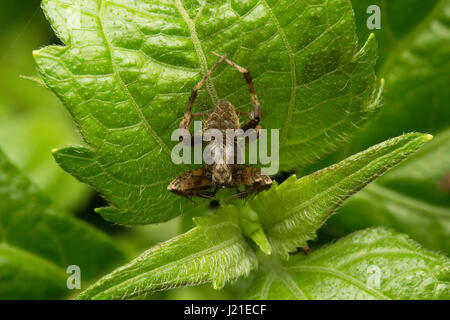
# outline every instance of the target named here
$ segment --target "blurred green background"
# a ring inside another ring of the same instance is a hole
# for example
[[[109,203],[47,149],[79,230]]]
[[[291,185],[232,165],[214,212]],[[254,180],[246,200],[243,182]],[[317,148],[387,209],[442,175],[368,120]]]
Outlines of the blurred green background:
[[[0,39],[2,46],[0,53],[0,144],[11,160],[27,174],[31,180],[47,193],[56,203],[65,208],[72,209],[82,205],[90,191],[83,185],[56,167],[51,155],[50,150],[62,144],[79,142],[71,120],[67,112],[62,108],[53,94],[44,88],[29,80],[24,80],[21,76],[36,76],[31,51],[49,43],[58,43],[39,6],[40,0],[27,0],[15,1],[9,0],[1,2],[0,6]]]
[[[449,105],[450,55],[449,2],[434,0],[353,0],[358,34],[361,45],[372,31],[366,28],[367,7],[372,4],[378,4],[382,11],[382,30],[374,30],[379,42],[380,57],[377,68],[377,76],[386,78],[385,105],[381,114],[344,148],[311,168],[302,168],[296,173],[300,176],[328,165],[374,144],[409,131],[419,131],[435,134],[437,139],[427,152],[420,154],[397,170],[384,178],[373,187],[355,197],[342,208],[321,231],[318,243],[339,237],[351,231],[373,225],[386,225],[408,233],[425,246],[448,254],[450,250],[450,203],[449,188],[442,184],[446,173],[450,173],[450,112]],[[59,43],[40,8],[40,0],[1,0],[0,6],[0,147],[15,164],[60,207],[66,209],[109,233],[134,256],[156,243],[173,237],[187,224],[179,218],[167,223],[143,227],[127,228],[108,225],[92,210],[104,204],[102,198],[84,184],[77,181],[57,166],[51,155],[51,149],[73,143],[81,143],[69,115],[53,94],[38,82],[31,52],[43,46]],[[154,296],[155,298],[204,299],[237,298],[237,290],[246,283],[241,281],[219,292],[212,289],[210,285],[171,291]],[[395,197],[394,201],[380,195],[381,188]]]

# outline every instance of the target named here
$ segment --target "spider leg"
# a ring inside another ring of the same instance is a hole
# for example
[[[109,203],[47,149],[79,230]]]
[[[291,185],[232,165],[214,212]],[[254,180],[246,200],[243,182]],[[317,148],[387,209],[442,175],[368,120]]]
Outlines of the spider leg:
[[[245,124],[244,124],[242,128],[244,131],[250,128],[256,128],[259,123],[260,119],[260,104],[256,94],[251,76],[248,70],[236,64],[230,60],[225,58],[227,56],[222,56],[214,52],[211,53],[215,55],[224,59],[225,62],[234,68],[242,74],[248,85],[249,89],[250,96],[252,100],[253,106],[253,112],[249,114],[250,120]]]
[[[203,86],[206,81],[219,65],[221,63],[226,60],[226,56],[223,56],[218,60],[204,76],[196,85],[192,91],[190,96],[184,116],[180,124],[179,128],[189,130],[189,128],[191,124],[193,116],[198,114],[193,114],[192,112],[192,108],[196,98],[199,90]]]
[[[251,142],[256,141],[259,137],[261,127],[258,124],[254,129],[256,133],[256,135],[254,136],[249,136],[249,137],[245,139],[245,145],[248,146]]]
[[[184,143],[186,146],[195,147],[202,147],[203,145],[203,134],[201,133],[193,133],[195,134],[190,134],[190,139],[186,139],[188,140]],[[191,113],[191,118],[196,117],[204,117],[208,116],[209,112],[198,112],[196,113]],[[180,136],[179,141],[184,141],[184,137]],[[189,128],[185,129],[188,130],[188,129]]]
[[[209,113],[205,111],[206,112],[202,112],[192,113],[192,117],[205,117],[209,115]]]
[[[245,154],[242,149],[243,146],[241,141],[237,139],[239,138],[235,136],[234,145],[234,164],[244,164],[241,162],[239,162],[240,157],[245,159]],[[244,145],[247,146],[251,143],[255,141],[259,138],[260,130],[261,129],[259,125],[253,130],[255,130],[255,134],[244,135]]]
[[[243,166],[234,172],[234,178],[237,184],[245,185],[245,190],[244,195],[262,191],[267,189],[271,187],[272,181],[270,177],[262,174],[260,168],[251,167]]]
[[[305,247],[304,245],[301,249],[302,254],[305,255],[309,255],[310,251],[310,248],[307,244]]]
[[[204,168],[199,168],[188,171],[179,176],[170,183],[168,187],[168,190],[176,194],[184,197],[189,198],[196,196],[210,199],[214,197],[214,192],[210,191],[212,185],[210,179],[206,175]]]

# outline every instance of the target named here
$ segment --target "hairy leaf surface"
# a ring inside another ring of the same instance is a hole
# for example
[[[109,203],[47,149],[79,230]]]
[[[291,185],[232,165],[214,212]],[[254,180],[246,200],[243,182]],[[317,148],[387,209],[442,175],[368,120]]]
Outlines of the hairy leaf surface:
[[[227,281],[232,280],[242,275],[246,275],[257,266],[256,256],[242,235],[242,231],[239,222],[236,207],[229,206],[221,209],[220,213],[213,216],[196,219],[197,226],[186,233],[154,247],[150,249],[128,264],[117,269],[94,284],[80,295],[78,299],[126,299],[151,293],[155,291],[190,285],[198,285],[203,283],[212,282],[214,287],[220,289]]]
[[[372,35],[358,52],[353,13],[349,0],[324,1],[242,0],[205,2],[174,0],[170,1],[92,0],[43,0],[43,7],[55,31],[66,46],[61,47],[51,46],[34,52],[39,71],[45,83],[62,101],[73,116],[87,145],[57,150],[55,156],[58,163],[68,172],[99,190],[113,206],[98,211],[108,220],[123,224],[142,224],[167,220],[186,209],[190,202],[170,194],[166,189],[169,182],[187,167],[172,164],[170,133],[178,126],[191,90],[216,59],[209,51],[227,54],[236,62],[251,70],[262,105],[262,128],[280,129],[280,170],[286,170],[311,162],[333,151],[378,109],[380,102],[373,71],[377,55],[375,39]],[[220,99],[228,99],[240,110],[251,110],[247,86],[236,70],[222,66],[206,83],[199,96],[195,111],[211,110]]]
[[[450,254],[450,129],[440,134],[422,149],[397,167],[350,199],[333,215],[323,230],[335,236],[341,236],[353,231],[375,225],[380,225],[390,227],[405,233],[428,248],[441,251]]]
[[[66,269],[69,265],[78,265],[81,270],[81,280],[88,280],[98,275],[101,271],[108,270],[124,259],[124,255],[107,236],[59,209],[53,208],[50,202],[7,160],[2,151],[0,151],[0,288],[0,299],[31,299],[58,298],[68,294],[66,283],[67,276]]]
[[[253,209],[259,216],[260,220],[274,253],[287,257],[288,252],[295,251],[297,247],[306,245],[306,241],[315,238],[316,231],[335,210],[349,197],[389,169],[394,166],[419,149],[426,141],[430,140],[431,136],[418,133],[410,133],[386,141],[348,158],[334,165],[297,180],[294,175],[280,185],[272,188],[266,192],[260,194],[250,204]]]
[[[439,299],[446,300],[450,299],[450,259],[426,250],[405,236],[382,228],[373,228],[353,233],[333,244],[317,250],[308,256],[296,255],[292,256],[290,260],[281,264],[274,261],[268,261],[260,264],[258,275],[248,294],[248,299],[318,299],[322,300],[335,299],[421,299]]]

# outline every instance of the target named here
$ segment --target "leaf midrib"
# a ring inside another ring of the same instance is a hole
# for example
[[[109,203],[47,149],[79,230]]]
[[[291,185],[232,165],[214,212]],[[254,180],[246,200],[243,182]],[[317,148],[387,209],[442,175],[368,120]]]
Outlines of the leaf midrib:
[[[286,268],[288,270],[294,270],[304,272],[312,272],[331,275],[341,280],[346,281],[362,290],[363,291],[372,295],[373,296],[383,300],[393,300],[381,292],[368,287],[364,283],[357,279],[341,271],[334,268],[329,267],[317,266],[294,266]]]
[[[410,144],[414,143],[416,139],[414,139],[403,145],[388,152],[381,157],[377,157],[360,168],[345,178],[329,186],[324,190],[313,197],[307,200],[300,205],[294,208],[286,215],[282,217],[277,221],[271,224],[269,230],[274,230],[275,226],[276,226],[284,222],[288,219],[294,215],[300,210],[304,209],[306,207],[315,200],[319,198],[324,194],[328,193],[332,189],[353,177],[369,166],[373,163],[382,159],[390,156],[394,152],[402,148],[407,148]],[[301,178],[294,183],[299,184],[304,178]],[[367,185],[371,181],[366,181],[365,185],[363,182],[363,187]],[[387,166],[387,170],[388,169],[393,166]],[[346,160],[349,161],[349,159]]]
[[[194,46],[195,51],[197,55],[202,72],[205,74],[208,72],[208,66],[206,57],[201,43],[198,37],[194,21],[190,18],[188,13],[184,7],[182,0],[175,0],[175,6],[186,24],[191,36],[191,40]],[[210,76],[206,81],[207,90],[214,106],[218,104],[219,98],[212,79]]]
[[[198,257],[208,255],[215,251],[221,250],[224,247],[230,246],[240,240],[243,240],[242,236],[239,234],[226,241],[219,243],[219,244],[200,251],[196,253],[169,263],[160,266],[143,273],[141,273],[133,277],[121,282],[114,285],[105,290],[99,292],[92,297],[94,299],[98,296],[115,290],[121,287],[125,287],[130,282],[135,282],[146,276],[150,273],[156,273],[163,269],[167,271],[179,265],[186,263],[193,260]],[[197,228],[192,229],[187,233],[181,235],[172,239],[171,242],[173,242],[180,239],[186,237],[190,234],[201,231],[201,228],[197,227]],[[224,222],[210,227],[208,228],[215,228],[223,226],[225,224],[229,224],[233,227],[236,227],[236,225],[232,223],[228,222]],[[196,237],[202,237],[204,234],[199,234],[189,241],[192,241],[196,239]],[[153,251],[160,248],[156,247]]]
[[[103,35],[106,43],[110,58],[111,62],[111,66],[113,70],[113,73],[119,84],[122,89],[128,97],[134,109],[147,131],[160,146],[170,157],[171,153],[170,149],[158,135],[154,130],[144,115],[141,109],[121,77],[120,72],[118,72],[117,67],[114,61],[112,46],[111,42],[108,36],[105,28],[104,19],[105,0],[101,0],[100,12],[98,17],[100,22]]]
[[[216,246],[207,249],[181,259],[163,265],[159,267],[143,273],[112,286],[105,290],[100,292],[93,296],[94,300],[96,296],[108,294],[126,286],[130,283],[135,283],[146,277],[149,274],[157,274],[162,271],[169,271],[176,267],[194,260],[200,256],[208,255],[213,252],[218,251],[222,249],[226,246],[230,246],[236,242],[241,238],[237,236],[233,238]],[[202,279],[196,282],[201,283]],[[155,286],[159,283],[154,283]]]
[[[261,268],[267,275],[267,277],[272,277],[272,280],[268,290],[270,289],[270,286],[273,282],[273,280],[278,280],[290,291],[297,300],[311,300],[305,293],[298,285],[288,272],[282,267],[272,263],[271,262],[269,266],[266,261],[266,263],[261,263]]]

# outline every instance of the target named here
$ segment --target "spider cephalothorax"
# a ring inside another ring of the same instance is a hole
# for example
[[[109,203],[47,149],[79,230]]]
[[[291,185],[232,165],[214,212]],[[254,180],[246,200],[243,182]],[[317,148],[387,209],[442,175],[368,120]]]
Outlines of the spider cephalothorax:
[[[254,88],[250,74],[247,70],[222,56],[213,53],[220,57],[219,61],[215,64],[196,86],[192,91],[185,114],[180,124],[180,129],[188,130],[194,116],[205,115],[202,113],[192,113],[192,108],[198,91],[219,64],[224,61],[243,74],[248,85],[250,94],[253,104],[253,112],[248,113],[250,119],[240,128],[238,113],[229,101],[222,101],[218,103],[213,111],[208,117],[205,124],[203,133],[211,129],[220,131],[224,139],[220,140],[215,139],[208,142],[210,148],[213,161],[201,168],[188,171],[178,177],[169,184],[168,190],[176,194],[187,197],[197,196],[211,198],[219,188],[245,187],[247,193],[264,190],[270,187],[272,183],[270,177],[261,174],[260,168],[251,167],[229,160],[230,154],[235,157],[237,153],[237,143],[231,145],[226,143],[227,130],[231,129],[234,130],[241,129],[244,131],[250,129],[255,129],[257,134],[259,129],[260,111],[260,106]],[[247,139],[244,143],[248,143],[251,139]],[[229,149],[233,148],[232,153]]]

